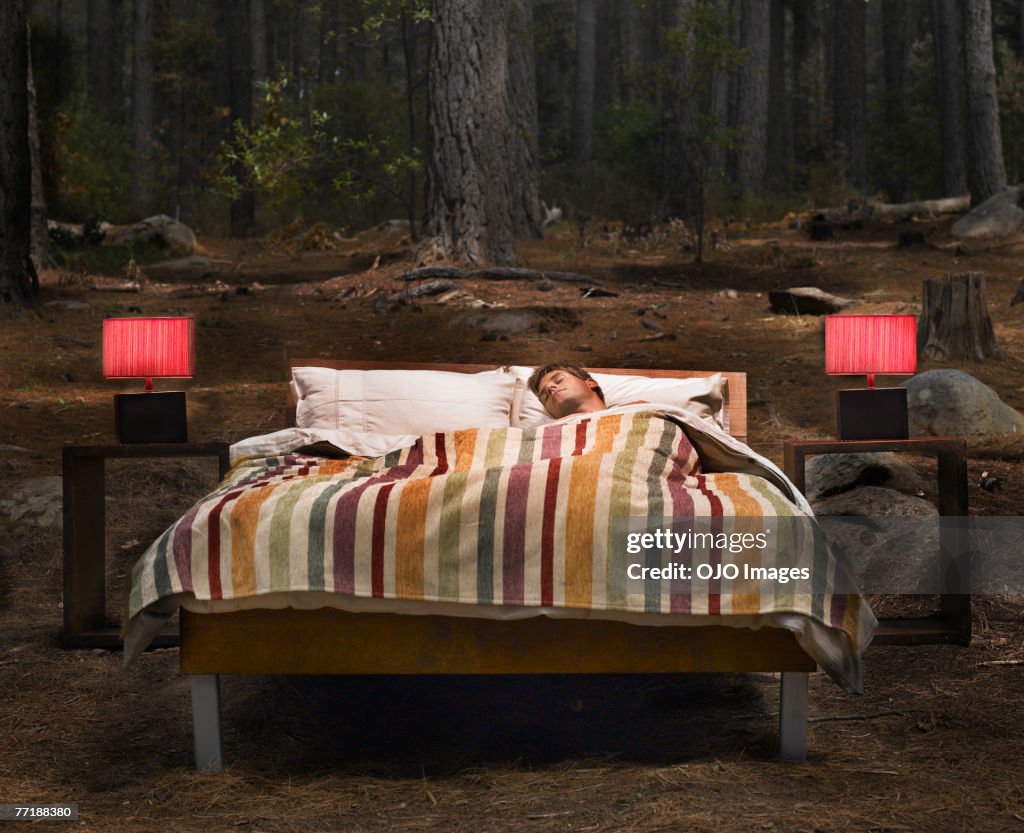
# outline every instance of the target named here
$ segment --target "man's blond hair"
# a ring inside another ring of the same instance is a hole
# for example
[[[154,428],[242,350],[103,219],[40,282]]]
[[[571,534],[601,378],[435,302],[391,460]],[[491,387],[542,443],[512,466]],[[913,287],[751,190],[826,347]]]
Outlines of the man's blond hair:
[[[529,388],[535,395],[540,396],[540,381],[548,374],[557,370],[562,370],[584,381],[592,381],[596,384],[593,389],[604,404],[605,400],[603,392],[598,384],[588,372],[576,365],[561,363],[552,363],[537,368],[531,375],[528,381]]]

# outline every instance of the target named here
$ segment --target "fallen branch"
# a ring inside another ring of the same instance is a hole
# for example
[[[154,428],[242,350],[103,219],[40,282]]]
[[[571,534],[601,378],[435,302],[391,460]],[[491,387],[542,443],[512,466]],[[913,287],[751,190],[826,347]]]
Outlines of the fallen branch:
[[[978,663],[978,666],[1024,666],[1024,659],[1017,659],[1015,660],[999,660],[985,661]]]
[[[453,266],[428,266],[410,270],[397,276],[397,280],[408,281],[437,278],[504,280],[522,280],[533,281],[548,280],[596,285],[601,283],[592,277],[578,273],[541,270],[513,267],[490,267],[478,269],[464,269]]]
[[[921,709],[913,709],[911,710],[885,710],[871,714],[855,714],[813,717],[808,718],[807,722],[812,723],[836,721],[856,721],[876,719],[881,717],[896,716],[908,716],[916,712],[925,711]]]

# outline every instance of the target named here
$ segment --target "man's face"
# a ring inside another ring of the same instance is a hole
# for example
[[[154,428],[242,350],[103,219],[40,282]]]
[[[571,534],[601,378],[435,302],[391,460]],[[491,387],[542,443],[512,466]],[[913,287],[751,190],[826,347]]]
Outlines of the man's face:
[[[545,374],[538,386],[538,393],[541,403],[550,414],[557,419],[578,412],[586,405],[593,405],[595,399],[598,407],[604,407],[594,390],[598,386],[594,380],[583,380],[565,370],[557,369]]]

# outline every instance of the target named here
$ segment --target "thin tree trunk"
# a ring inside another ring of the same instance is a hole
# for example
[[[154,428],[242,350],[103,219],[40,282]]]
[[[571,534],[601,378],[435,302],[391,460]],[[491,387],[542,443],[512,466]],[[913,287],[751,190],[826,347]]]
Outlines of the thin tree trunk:
[[[154,28],[153,5],[152,0],[135,0],[133,34],[133,130],[134,146],[133,169],[135,211],[138,217],[147,217],[152,210],[154,131],[154,104],[152,47]]]
[[[226,28],[226,38],[229,89],[230,129],[230,140],[234,143],[239,125],[245,130],[252,126],[252,77],[251,38],[248,9],[231,0],[225,0],[224,21]],[[242,189],[230,207],[230,234],[235,237],[244,237],[251,233],[255,225],[255,197],[244,164],[234,162],[230,172]]]
[[[766,151],[768,112],[770,25],[771,5],[763,0],[742,0],[741,45],[746,51],[746,60],[740,72],[737,106],[740,121],[746,128],[737,162],[737,182],[746,192],[759,193],[763,190],[766,168]]]
[[[31,213],[30,250],[36,269],[51,268],[56,265],[51,249],[47,223],[47,208],[43,188],[37,112],[37,99],[34,81],[30,46],[26,77],[26,85],[28,100],[28,128],[31,174]]]
[[[923,285],[922,306],[917,329],[918,353],[931,359],[946,361],[971,360],[981,362],[991,358],[1002,358],[1002,352],[996,341],[990,316],[988,312],[984,276],[978,273],[964,273],[953,275],[947,273],[943,278],[926,278]]]
[[[791,73],[792,77],[791,94],[793,129],[793,156],[802,162],[807,159],[811,149],[816,144],[814,125],[819,122],[812,117],[814,95],[813,80],[821,75],[814,70],[816,63],[812,54],[814,4],[799,2],[792,4],[792,18],[793,24]]]
[[[573,107],[572,152],[577,168],[585,170],[591,164],[593,153],[593,137],[595,94],[596,48],[596,33],[597,25],[595,0],[576,0],[576,68]]]
[[[267,81],[269,75],[267,39],[267,21],[266,0],[250,0],[250,9],[252,44],[253,84],[255,89],[261,84]]]
[[[32,194],[28,120],[28,84],[29,48],[25,0],[7,0],[0,4],[0,311],[16,314],[26,305],[33,302],[39,286],[30,259],[30,210]]]
[[[864,191],[868,188],[866,141],[866,16],[864,0],[832,0],[834,13],[833,41],[832,90],[834,140],[840,147],[847,179],[857,190]]]
[[[720,127],[729,126],[730,111],[729,98],[731,70],[719,64],[713,68],[711,80],[710,103],[711,116],[714,124]],[[727,154],[725,144],[717,141],[710,153],[709,161],[711,169],[717,171],[724,171],[727,163]],[[729,12],[730,0],[715,0],[716,10],[719,15],[724,17]]]
[[[508,46],[502,0],[449,0],[435,4],[429,68],[427,190],[426,230],[429,243],[422,253],[424,258],[451,260],[472,265],[507,264],[515,261],[515,235],[510,206],[514,192],[510,179],[517,173],[511,163],[514,155],[509,139],[512,124],[508,99]]]
[[[324,0],[321,7],[321,21],[319,39],[319,53],[318,82],[321,87],[335,84],[337,68],[338,40],[339,35],[338,26],[339,17],[337,0]]]
[[[120,118],[122,86],[123,24],[123,6],[121,0],[87,0],[87,82],[89,98],[97,112],[110,121],[116,121]]]
[[[884,172],[885,186],[890,202],[900,202],[905,200],[909,162],[905,140],[907,119],[906,72],[909,43],[909,10],[906,0],[882,0],[882,25],[884,56],[886,143],[889,149]]]
[[[766,175],[769,181],[779,185],[785,184],[787,169],[787,145],[791,136],[787,117],[788,103],[791,97],[787,89],[786,56],[786,27],[785,0],[771,0],[770,15],[770,41],[768,73]]]
[[[965,138],[963,131],[964,115],[964,102],[963,57],[961,44],[958,0],[932,0],[931,9],[942,153],[944,195],[952,197],[962,195],[968,192],[966,164]]]
[[[967,86],[969,155],[968,175],[973,206],[1006,188],[1006,176],[1003,155],[993,49],[991,8],[990,0],[964,0],[962,8],[964,29],[963,36]]]

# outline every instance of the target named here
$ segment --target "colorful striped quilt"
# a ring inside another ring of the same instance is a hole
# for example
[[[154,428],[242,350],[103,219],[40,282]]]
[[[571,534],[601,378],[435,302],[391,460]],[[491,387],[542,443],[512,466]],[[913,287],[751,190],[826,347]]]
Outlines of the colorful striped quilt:
[[[767,480],[751,474],[702,472],[700,460],[682,424],[660,413],[612,413],[530,429],[477,429],[423,436],[413,445],[378,458],[335,459],[296,453],[241,460],[217,490],[199,502],[146,551],[134,568],[128,613],[133,617],[159,599],[185,592],[203,600],[238,599],[272,593],[313,590],[363,597],[492,605],[542,606],[662,614],[748,615],[795,612],[847,635],[848,649],[858,655],[864,648],[863,600],[837,591],[837,567],[811,521]],[[778,581],[779,575],[807,568],[808,581]]]

